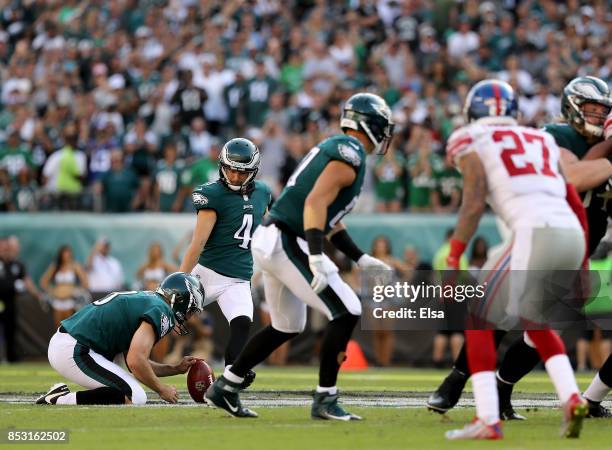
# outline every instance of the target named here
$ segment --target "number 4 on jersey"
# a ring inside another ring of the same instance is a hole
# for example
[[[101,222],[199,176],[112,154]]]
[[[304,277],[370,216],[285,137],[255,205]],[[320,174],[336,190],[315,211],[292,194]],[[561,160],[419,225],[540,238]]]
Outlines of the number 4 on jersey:
[[[251,234],[253,222],[253,214],[245,214],[243,217],[243,221],[239,229],[235,233],[233,237],[238,240],[242,241],[239,245],[239,247],[245,249],[249,249],[251,238],[252,240]]]

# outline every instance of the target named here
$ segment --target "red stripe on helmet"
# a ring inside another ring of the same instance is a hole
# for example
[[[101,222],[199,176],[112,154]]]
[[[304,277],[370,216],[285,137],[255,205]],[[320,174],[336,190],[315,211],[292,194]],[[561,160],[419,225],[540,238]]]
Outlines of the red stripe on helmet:
[[[492,83],[492,86],[496,102],[496,114],[498,117],[501,113],[501,94],[499,86],[497,83]]]

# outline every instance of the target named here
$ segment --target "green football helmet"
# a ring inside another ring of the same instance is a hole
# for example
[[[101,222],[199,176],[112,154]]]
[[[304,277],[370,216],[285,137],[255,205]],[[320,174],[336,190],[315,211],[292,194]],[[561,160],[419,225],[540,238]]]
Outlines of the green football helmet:
[[[394,127],[391,111],[385,100],[378,96],[370,93],[359,93],[350,97],[346,102],[343,109],[340,126],[343,130],[350,129],[364,132],[368,137],[374,146],[376,154],[385,154],[392,140]]]
[[[591,76],[585,76],[576,78],[569,82],[563,90],[561,109],[562,114],[567,123],[579,133],[587,138],[592,139],[600,138],[603,134],[603,127],[589,123],[586,119],[582,111],[582,106],[586,103],[595,103],[603,105],[607,107],[609,113],[612,106],[612,97],[608,85],[601,79]]]
[[[223,147],[219,156],[219,175],[223,184],[231,190],[241,194],[249,193],[254,187],[254,180],[259,168],[260,158],[260,152],[256,145],[248,139],[240,138],[235,138],[227,142]],[[245,181],[240,185],[231,184],[226,173],[227,168],[242,172],[246,172],[249,174]]]
[[[185,323],[190,313],[202,313],[205,295],[204,289],[198,277],[182,272],[174,272],[166,277],[159,286],[156,292],[164,297],[169,303],[177,323],[178,335],[184,335],[189,334],[189,330],[186,328]]]

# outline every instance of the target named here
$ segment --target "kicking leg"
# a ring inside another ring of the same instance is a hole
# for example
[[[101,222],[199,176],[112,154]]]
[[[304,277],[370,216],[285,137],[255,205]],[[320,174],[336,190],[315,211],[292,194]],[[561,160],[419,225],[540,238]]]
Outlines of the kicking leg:
[[[257,417],[257,414],[242,406],[239,397],[239,392],[242,388],[246,376],[252,368],[265,360],[270,354],[284,343],[296,336],[304,329],[306,318],[306,305],[295,298],[287,295],[285,286],[271,274],[264,272],[263,277],[266,296],[270,309],[272,324],[262,329],[251,338],[231,366],[226,367],[224,373],[207,391],[205,399],[208,403],[221,408],[236,417]]]

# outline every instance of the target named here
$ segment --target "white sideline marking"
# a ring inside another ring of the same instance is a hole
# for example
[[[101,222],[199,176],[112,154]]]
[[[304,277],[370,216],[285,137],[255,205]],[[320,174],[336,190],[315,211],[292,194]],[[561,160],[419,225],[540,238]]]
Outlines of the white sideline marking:
[[[341,397],[342,404],[359,407],[412,408],[426,408],[426,397],[417,397],[411,396],[403,397],[399,396],[374,398],[370,397],[359,397],[351,395]],[[242,403],[247,407],[260,408],[293,407],[311,406],[312,398],[303,396],[289,396],[274,398],[258,398],[245,395]],[[553,397],[543,399],[541,394],[539,398],[521,398],[513,399],[513,405],[518,409],[535,407],[548,408],[554,408],[559,407],[559,402]],[[143,406],[130,406],[133,407],[177,407],[208,408],[208,405],[195,403],[187,396],[183,394],[178,404],[170,405],[158,399],[153,399]],[[37,397],[30,395],[12,395],[0,394],[0,403],[17,404],[33,404]],[[467,397],[460,400],[457,407],[462,408],[470,408],[475,406],[473,398]],[[612,401],[606,401],[604,406],[612,406]],[[103,406],[107,407],[119,407],[117,406]]]

